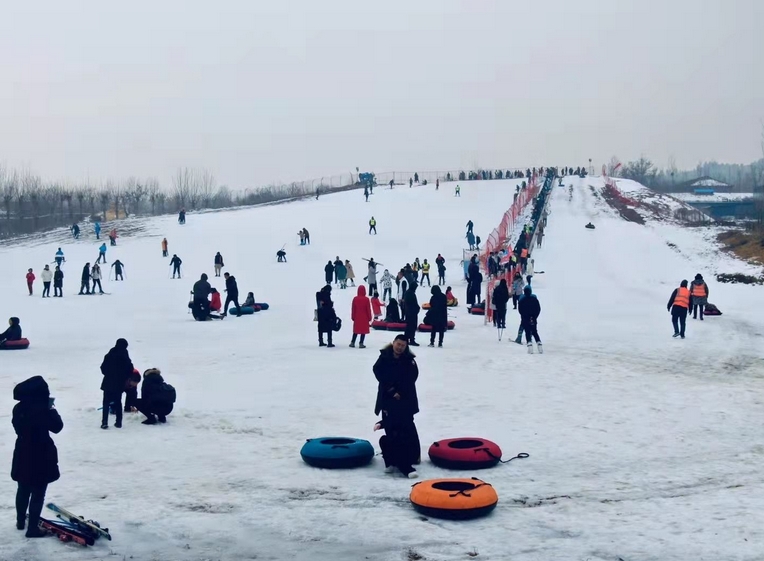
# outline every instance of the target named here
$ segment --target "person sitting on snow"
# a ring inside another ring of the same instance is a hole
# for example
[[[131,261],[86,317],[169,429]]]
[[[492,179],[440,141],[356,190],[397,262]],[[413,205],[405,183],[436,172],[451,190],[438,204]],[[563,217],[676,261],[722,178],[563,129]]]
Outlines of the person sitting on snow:
[[[249,292],[243,304],[243,307],[252,307],[255,305],[255,301],[254,297],[253,292]]]
[[[391,298],[389,302],[386,307],[386,311],[385,322],[390,323],[401,323],[401,319],[400,315],[398,302],[394,299]]]
[[[458,303],[458,301],[452,292],[452,287],[448,286],[446,290],[446,294],[447,304],[449,306],[456,306]]]
[[[0,346],[3,346],[6,342],[15,341],[22,339],[22,330],[20,325],[20,321],[18,317],[10,317],[9,320],[9,328],[0,335]]]

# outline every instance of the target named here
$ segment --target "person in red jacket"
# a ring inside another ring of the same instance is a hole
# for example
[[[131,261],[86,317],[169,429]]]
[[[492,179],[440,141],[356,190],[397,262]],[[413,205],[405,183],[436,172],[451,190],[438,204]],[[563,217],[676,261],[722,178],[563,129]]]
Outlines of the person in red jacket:
[[[359,285],[357,295],[352,301],[351,314],[351,318],[353,322],[353,335],[349,347],[355,347],[357,335],[360,335],[360,341],[359,348],[365,348],[364,342],[366,335],[370,333],[370,324],[372,320],[372,311],[370,301],[366,294],[366,289],[364,285]]]
[[[374,319],[378,319],[382,314],[382,307],[383,305],[379,298],[378,292],[375,290],[371,299],[371,303]]]
[[[35,276],[31,267],[30,269],[29,267],[27,275],[26,273],[26,278],[29,294],[30,296],[33,295],[33,283],[36,277]]]
[[[218,312],[222,309],[221,295],[215,288],[211,288],[211,295],[210,310]]]

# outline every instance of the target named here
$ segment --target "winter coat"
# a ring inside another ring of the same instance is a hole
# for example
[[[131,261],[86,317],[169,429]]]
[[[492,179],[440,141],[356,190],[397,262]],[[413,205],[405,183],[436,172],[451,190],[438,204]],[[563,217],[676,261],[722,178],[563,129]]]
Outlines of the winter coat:
[[[103,243],[99,248],[99,252],[105,254],[107,250],[107,247],[105,243]]]
[[[343,263],[341,263],[335,266],[335,270],[338,281],[342,281],[346,280],[347,276],[347,269]]]
[[[12,423],[17,436],[13,456],[11,478],[19,483],[30,486],[43,486],[58,480],[60,476],[57,449],[49,433],[58,434],[63,428],[63,422],[57,411],[49,405],[49,389],[44,379],[40,376],[34,376],[19,384],[14,389],[14,399],[20,402],[13,408]]]
[[[351,319],[353,322],[353,334],[365,335],[370,333],[370,323],[373,318],[370,300],[366,294],[366,286],[360,285],[357,291],[357,296],[353,298],[351,309]]]
[[[427,315],[429,323],[432,327],[433,331],[446,331],[448,319],[447,314],[447,302],[446,297],[437,285],[432,288],[432,295],[429,302],[430,304],[430,308]]]
[[[388,323],[401,323],[400,312],[399,308],[398,303],[395,299],[391,299],[386,308],[386,315],[384,321]]]
[[[134,368],[128,353],[126,344],[123,345],[118,342],[105,356],[101,366],[101,371],[104,377],[101,386],[102,391],[115,393],[124,391],[128,379]]]
[[[327,283],[331,283],[333,279],[334,271],[334,264],[333,266],[331,262],[326,265],[324,269],[325,271],[325,278]]]
[[[49,269],[44,269],[41,273],[41,277],[43,282],[51,282],[53,279],[53,271]]]
[[[408,348],[399,358],[395,358],[392,345],[388,346],[381,350],[379,358],[373,367],[373,371],[378,382],[378,389],[375,407],[375,414],[386,411],[393,416],[405,416],[412,417],[419,412],[418,399],[416,388],[416,382],[418,378],[418,368],[414,356]],[[399,395],[398,400],[393,396]]]
[[[125,265],[118,260],[111,265],[115,268],[115,272],[116,274],[120,274],[122,273],[122,269]]]
[[[401,301],[405,299],[405,296],[408,291],[409,282],[404,276],[400,280],[398,287],[398,291],[397,298]]]
[[[207,299],[211,291],[211,286],[207,280],[201,279],[195,283],[192,288],[194,299],[200,300],[201,299]]]
[[[171,259],[170,264],[176,267],[180,267],[182,263],[182,260],[178,257],[176,256]]]
[[[390,289],[391,289],[393,281],[393,278],[389,271],[384,273],[383,274],[380,280],[381,285],[383,289],[385,288]]]
[[[322,290],[316,293],[317,307],[318,331],[322,333],[333,331],[336,320],[336,313],[333,307],[330,292],[322,289]]]
[[[518,303],[518,311],[521,317],[522,323],[535,323],[541,312],[541,307],[536,295],[525,293]]]
[[[236,279],[233,275],[229,275],[225,282],[226,282],[226,286],[227,296],[231,298],[235,298],[238,299],[238,288]]]
[[[372,299],[371,297],[371,302],[372,310],[375,318],[376,317],[381,316],[381,312],[382,304],[379,299],[378,297],[374,297]]]
[[[347,272],[346,276],[347,280],[354,280],[355,276],[352,264],[349,263],[349,262],[345,265]]]
[[[15,317],[10,317],[11,324],[0,336],[0,341],[16,341],[22,339],[22,331],[19,318]]]
[[[85,265],[82,271],[81,278],[82,282],[88,282],[90,279],[90,267],[87,265]]]
[[[527,263],[526,270],[526,275],[534,276],[534,264],[531,260]]]
[[[59,288],[62,287],[64,275],[63,271],[59,270],[54,272],[54,286]]]
[[[409,324],[417,324],[418,320],[418,316],[420,309],[414,288],[409,290],[406,293],[404,300],[406,322]]]
[[[222,307],[221,296],[219,292],[215,292],[211,294],[210,310],[215,311],[219,311]]]
[[[93,266],[91,274],[91,278],[94,280],[100,280],[101,278],[101,272],[100,267],[96,266]]]
[[[224,266],[224,264],[222,256],[220,253],[217,253],[214,258],[214,264],[217,265]]]
[[[505,280],[503,278],[500,283],[494,290],[492,297],[492,302],[495,306],[497,310],[505,310],[510,297],[509,291]]]
[[[26,278],[27,284],[32,284],[36,278],[34,274],[30,272],[26,274]]]
[[[374,265],[370,264],[368,268],[368,276],[367,280],[370,285],[376,285],[377,283],[377,274],[376,265]]]
[[[524,280],[520,277],[513,280],[512,285],[512,295],[519,296],[523,295],[523,291],[525,286]]]
[[[174,389],[168,384],[166,384],[158,369],[149,369],[144,374],[141,389],[141,398],[145,406],[150,412],[160,414],[165,414],[172,410],[176,397]]]

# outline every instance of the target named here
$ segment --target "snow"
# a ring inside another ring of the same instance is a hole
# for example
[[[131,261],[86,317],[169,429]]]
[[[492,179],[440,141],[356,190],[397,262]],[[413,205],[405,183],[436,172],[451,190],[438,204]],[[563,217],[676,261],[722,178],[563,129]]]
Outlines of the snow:
[[[713,179],[708,178],[706,179],[701,179],[691,184],[692,187],[727,187],[730,186],[726,183],[718,181]]]
[[[20,315],[30,350],[1,353],[0,464],[10,466],[14,437],[10,423],[13,385],[37,373],[46,376],[66,426],[57,437],[62,479],[49,487],[47,498],[110,527],[114,540],[85,549],[51,540],[26,540],[13,527],[13,481],[0,479],[5,523],[0,532],[0,559],[73,561],[102,559],[211,560],[273,559],[400,560],[415,552],[428,560],[480,559],[524,561],[558,559],[616,560],[760,559],[764,525],[761,429],[764,288],[715,283],[713,272],[748,267],[719,252],[700,231],[653,219],[644,226],[622,220],[597,194],[605,184],[599,177],[571,178],[553,193],[544,246],[534,252],[537,273],[533,282],[543,309],[539,324],[545,355],[531,355],[510,341],[519,319],[510,310],[504,341],[463,307],[449,311],[458,326],[446,335],[445,349],[418,348],[420,413],[416,420],[423,445],[422,478],[474,475],[494,485],[501,501],[490,517],[465,523],[421,519],[409,505],[410,480],[385,474],[379,457],[366,469],[330,472],[307,467],[298,454],[306,438],[333,434],[367,438],[377,447],[373,409],[377,385],[370,368],[391,334],[372,331],[365,350],[348,348],[351,290],[332,292],[344,325],[335,349],[318,348],[313,321],[314,294],[323,284],[323,266],[338,255],[351,260],[359,281],[365,274],[363,257],[373,257],[392,271],[417,257],[433,262],[439,251],[446,257],[447,279],[461,299],[465,289],[460,266],[466,221],[473,219],[476,233],[485,240],[511,203],[516,181],[461,182],[461,199],[453,196],[453,183],[376,190],[368,204],[357,191],[275,206],[219,213],[189,214],[185,227],[170,217],[140,221],[140,228],[106,253],[110,263],[117,257],[127,265],[125,283],[104,282],[110,296],[75,297],[82,262],[96,258],[98,241],[48,237],[46,243],[0,247],[0,281],[5,315]],[[126,415],[125,428],[100,431],[100,360],[118,337],[128,338],[133,361],[141,371],[157,366],[178,392],[178,402],[166,425],[142,426],[140,415]],[[198,324],[187,313],[188,292],[202,271],[219,290],[225,284],[212,276],[212,257],[219,250],[244,295],[251,290],[272,309],[252,316]],[[480,436],[498,442],[507,457],[526,451],[531,457],[474,474],[436,469],[425,457],[430,442],[455,436]],[[673,340],[666,300],[679,281],[702,272],[724,316],[689,322],[687,340]],[[67,254],[65,298],[46,300],[24,296],[25,268],[50,262],[59,244]],[[185,279],[172,281],[159,247],[163,235],[184,262]],[[300,248],[295,233],[306,226],[313,245]],[[277,264],[275,253],[286,241],[289,263]],[[379,236],[366,235],[371,214],[377,219]]]

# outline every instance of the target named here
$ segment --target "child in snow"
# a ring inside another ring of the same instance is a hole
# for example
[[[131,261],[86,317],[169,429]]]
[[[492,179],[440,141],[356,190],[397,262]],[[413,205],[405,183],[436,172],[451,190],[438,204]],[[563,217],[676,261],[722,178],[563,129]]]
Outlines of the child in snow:
[[[244,307],[252,307],[255,305],[255,301],[254,297],[253,292],[249,292],[243,304]]]
[[[26,277],[29,295],[32,296],[33,294],[33,283],[36,277],[35,276],[32,268],[29,268]]]
[[[217,289],[213,288],[211,290],[211,295],[210,310],[212,311],[219,312],[222,307],[221,296]]]
[[[371,301],[372,308],[374,319],[376,320],[380,318],[382,314],[382,307],[385,305],[380,301],[378,292],[374,291]]]
[[[456,297],[453,295],[451,286],[447,286],[446,293],[447,305],[451,307],[458,305],[458,301]]]

